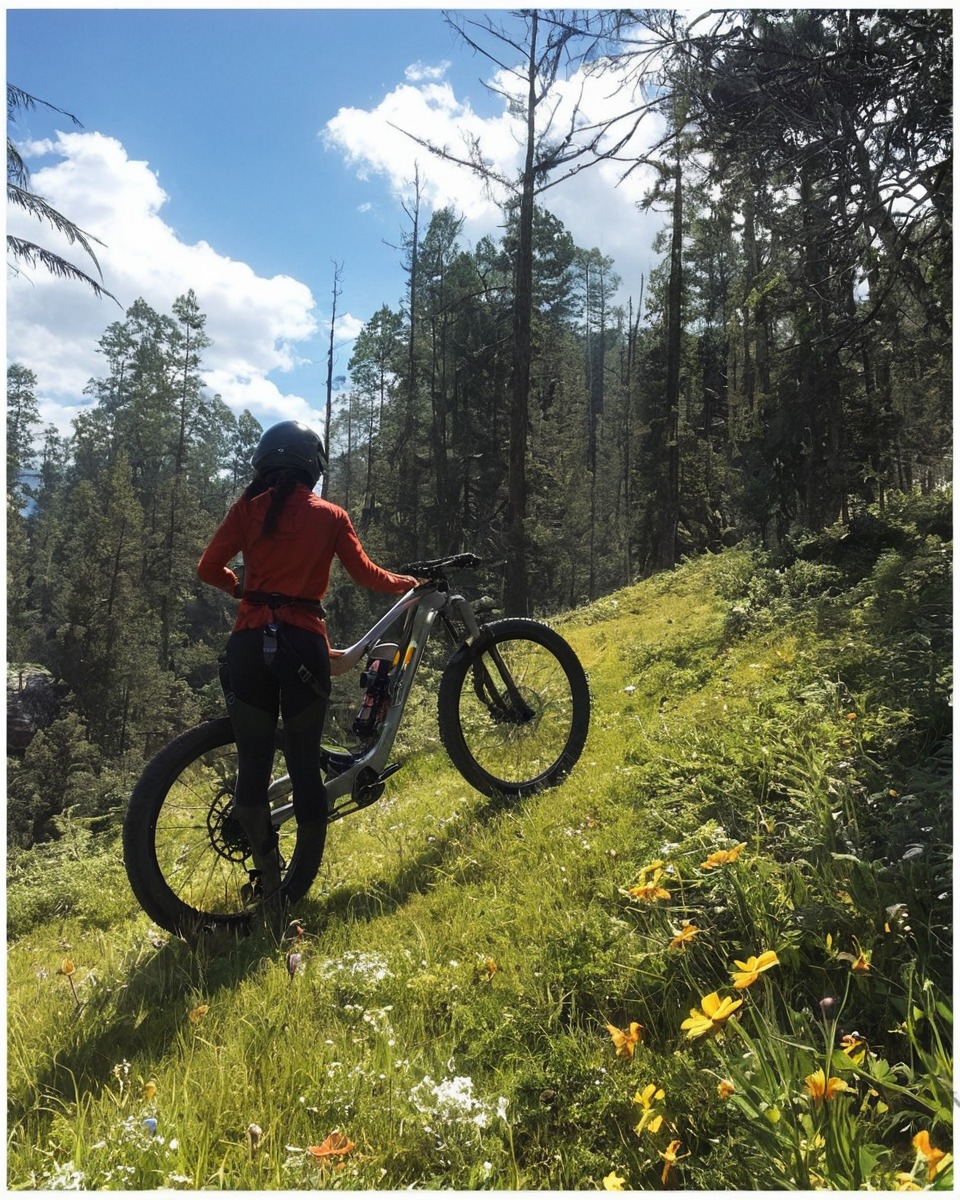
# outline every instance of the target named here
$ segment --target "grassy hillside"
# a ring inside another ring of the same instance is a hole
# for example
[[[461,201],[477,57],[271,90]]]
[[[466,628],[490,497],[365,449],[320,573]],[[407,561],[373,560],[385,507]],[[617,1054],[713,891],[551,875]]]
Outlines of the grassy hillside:
[[[8,892],[9,1186],[14,1188],[355,1189],[549,1189],[943,1188],[951,1186],[950,581],[949,502],[861,520],[851,535],[839,529],[776,563],[743,548],[691,562],[557,620],[589,671],[595,711],[585,755],[564,786],[522,803],[492,803],[468,789],[437,748],[426,695],[403,768],[377,805],[332,827],[321,877],[295,913],[301,932],[279,949],[260,936],[189,947],[152,929],[127,890],[117,840],[66,821],[61,842],[12,859]]]

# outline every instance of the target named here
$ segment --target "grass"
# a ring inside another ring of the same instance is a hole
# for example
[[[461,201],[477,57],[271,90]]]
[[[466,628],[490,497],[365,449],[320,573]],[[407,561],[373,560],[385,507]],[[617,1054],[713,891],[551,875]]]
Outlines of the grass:
[[[293,915],[301,931],[277,948],[261,937],[212,939],[194,949],[151,928],[126,890],[117,839],[67,821],[61,842],[13,858],[8,893],[8,1186],[17,1189],[599,1189],[951,1188],[950,771],[943,543],[901,513],[897,564],[883,548],[855,562],[803,558],[779,565],[743,548],[691,562],[555,621],[589,670],[594,709],[583,760],[561,787],[518,804],[486,800],[464,784],[438,749],[427,695],[410,732],[406,763],[377,805],[332,826],[320,878]],[[746,987],[734,988],[735,964],[771,951],[777,958]],[[728,1000],[714,1020],[690,1021]]]

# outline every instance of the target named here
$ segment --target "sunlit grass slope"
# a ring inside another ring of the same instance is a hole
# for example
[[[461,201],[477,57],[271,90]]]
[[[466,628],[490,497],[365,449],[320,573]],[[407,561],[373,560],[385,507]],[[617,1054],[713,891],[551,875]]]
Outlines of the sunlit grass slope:
[[[14,861],[8,899],[9,1185],[14,1188],[375,1189],[939,1188],[951,1186],[950,808],[947,697],[950,557],[945,533],[905,512],[896,527],[880,522],[853,552],[838,536],[780,565],[744,549],[701,559],[555,620],[588,668],[594,722],[583,759],[563,786],[518,804],[485,800],[461,781],[438,748],[427,694],[416,717],[405,764],[378,805],[331,827],[326,861],[285,945],[215,938],[194,949],[153,930],[128,893],[116,838],[104,842],[67,821],[62,842]]]

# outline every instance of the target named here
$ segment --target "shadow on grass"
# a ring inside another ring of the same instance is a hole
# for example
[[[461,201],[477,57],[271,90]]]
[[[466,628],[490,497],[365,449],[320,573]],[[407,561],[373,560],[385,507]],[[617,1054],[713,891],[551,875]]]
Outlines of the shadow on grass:
[[[178,1039],[191,1034],[190,1011],[202,1002],[214,1006],[218,994],[234,988],[264,963],[282,958],[291,942],[277,943],[262,930],[249,933],[207,932],[189,942],[174,937],[158,948],[146,943],[141,954],[116,985],[100,987],[73,1016],[73,1032],[63,1038],[64,1045],[41,1069],[27,1088],[11,1089],[8,1096],[8,1128],[13,1139],[43,1138],[52,1111],[95,1100],[108,1088],[116,1092],[118,1081],[114,1068],[126,1060],[160,1061]],[[320,930],[334,921],[366,922],[399,910],[410,897],[428,892],[437,882],[438,871],[452,843],[461,841],[466,830],[514,809],[521,802],[512,797],[497,796],[485,800],[445,826],[443,832],[419,854],[402,864],[392,877],[372,879],[353,887],[339,887],[328,895],[302,901],[290,914]],[[126,1086],[138,1087],[137,1080],[126,1080]]]
[[[100,1096],[106,1089],[118,1091],[121,1077],[114,1068],[141,1055],[145,1061],[159,1061],[170,1045],[193,1029],[189,1013],[202,1002],[213,1005],[218,993],[233,988],[263,961],[280,953],[273,939],[263,932],[246,936],[233,932],[210,934],[192,945],[174,938],[156,949],[147,943],[139,960],[123,973],[122,982],[100,986],[68,1019],[73,1029],[62,1034],[62,1044],[26,1087],[8,1091],[8,1128],[12,1139],[34,1137],[31,1116],[44,1125],[58,1105],[81,1105]],[[138,1088],[138,1080],[124,1079],[123,1088]]]
[[[523,801],[517,797],[498,795],[484,799],[475,807],[462,812],[456,820],[445,823],[442,833],[416,855],[405,861],[391,877],[371,878],[358,885],[342,885],[313,900],[308,897],[301,907],[315,917],[320,927],[338,920],[352,923],[374,920],[398,911],[411,897],[428,893],[437,884],[438,870],[445,858],[451,843],[460,844],[466,832],[472,827],[481,827],[488,821],[504,813],[514,811]]]

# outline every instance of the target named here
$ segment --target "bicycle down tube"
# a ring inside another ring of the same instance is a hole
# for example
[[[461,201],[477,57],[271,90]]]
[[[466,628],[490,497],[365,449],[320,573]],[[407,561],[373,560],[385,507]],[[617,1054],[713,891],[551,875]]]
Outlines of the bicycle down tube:
[[[351,793],[361,772],[368,770],[377,778],[384,771],[399,728],[407,698],[437,613],[448,604],[449,596],[436,591],[423,593],[412,591],[406,594],[356,643],[337,656],[338,674],[345,673],[376,645],[380,638],[403,613],[415,607],[411,630],[393,685],[389,708],[378,737],[371,747],[357,757],[343,770],[326,781],[328,810],[332,811],[336,800]],[[288,794],[290,787],[289,776],[281,776],[270,785],[268,799],[272,802]],[[280,825],[293,816],[293,806],[292,801],[273,807],[272,817],[274,825]]]

